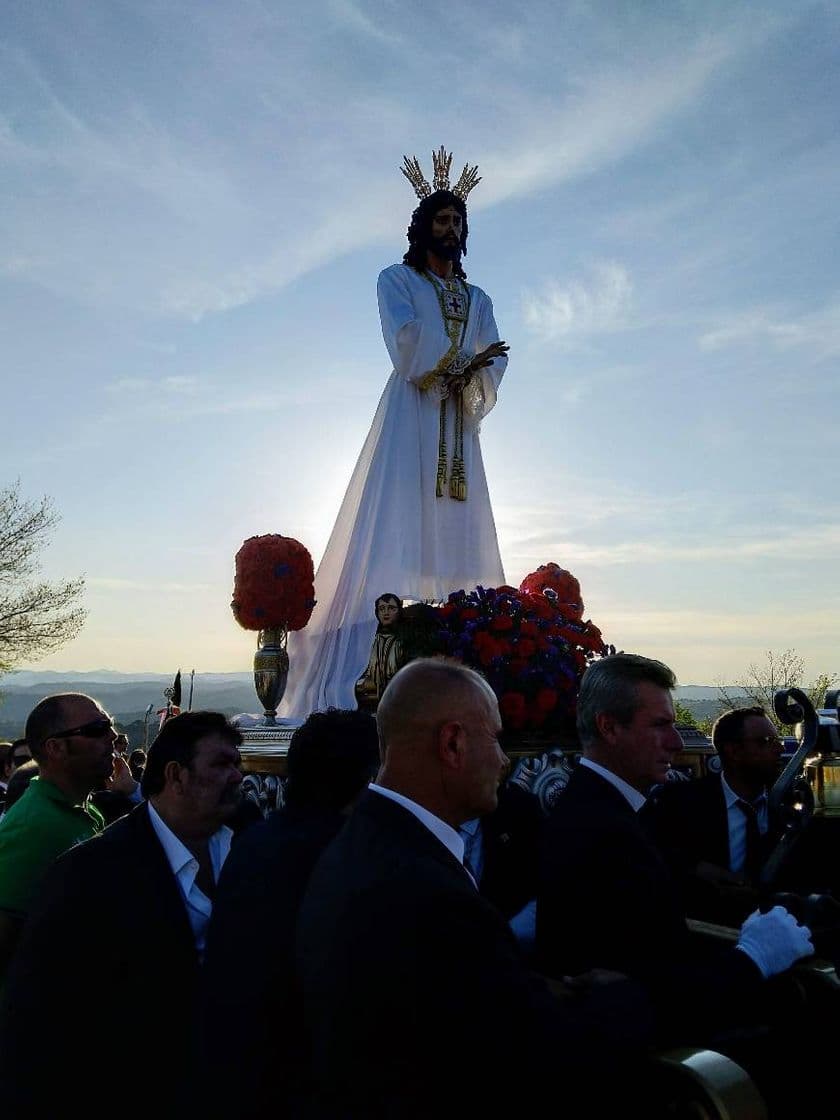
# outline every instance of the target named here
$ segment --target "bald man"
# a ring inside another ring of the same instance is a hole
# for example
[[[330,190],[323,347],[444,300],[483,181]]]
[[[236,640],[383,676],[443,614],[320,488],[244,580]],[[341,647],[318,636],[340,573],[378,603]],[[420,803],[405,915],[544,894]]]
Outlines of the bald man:
[[[515,1055],[527,1055],[529,1069],[548,1068],[567,1085],[577,1077],[586,1082],[588,1099],[610,1080],[602,1075],[614,1052],[630,1045],[629,1032],[645,1034],[648,1010],[634,986],[618,982],[558,1001],[526,967],[504,918],[478,891],[464,865],[460,824],[493,810],[508,761],[497,741],[502,726],[495,696],[481,676],[458,664],[421,658],[400,670],[385,690],[377,714],[382,763],[379,775],[315,869],[300,913],[296,955],[312,1054],[313,1114],[320,1117],[460,1117],[502,1114],[503,1107],[536,1114],[539,1078],[516,1076]]]

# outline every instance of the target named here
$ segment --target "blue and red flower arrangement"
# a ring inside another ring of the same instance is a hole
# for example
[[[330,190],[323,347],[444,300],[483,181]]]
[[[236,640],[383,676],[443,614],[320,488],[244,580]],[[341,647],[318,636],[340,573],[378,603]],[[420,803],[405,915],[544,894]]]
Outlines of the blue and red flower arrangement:
[[[554,564],[546,564],[527,576],[518,589],[508,586],[454,592],[439,610],[445,653],[482,672],[496,694],[506,732],[567,732],[573,725],[581,677],[590,661],[613,650],[603,642],[600,630],[590,621],[583,621],[583,606],[578,581],[567,571]]]

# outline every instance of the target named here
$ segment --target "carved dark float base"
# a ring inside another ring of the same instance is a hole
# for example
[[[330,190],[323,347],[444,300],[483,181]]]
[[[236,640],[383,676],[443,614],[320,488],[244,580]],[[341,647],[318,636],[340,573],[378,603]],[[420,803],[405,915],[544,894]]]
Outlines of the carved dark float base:
[[[830,694],[833,707],[818,714],[799,690],[793,690],[804,704],[787,716],[791,721],[802,720],[796,730],[801,743],[793,755],[783,756],[783,776],[788,780],[773,787],[779,795],[783,786],[792,785],[791,776],[798,772],[800,793],[811,793],[809,806],[796,804],[796,816],[812,820],[808,862],[813,864],[815,850],[823,853],[819,864],[826,865],[825,883],[838,879],[834,869],[840,864],[840,724],[836,712],[837,693]],[[573,729],[567,728],[562,734],[506,734],[504,746],[511,761],[509,780],[536,795],[546,813],[564,788],[581,751]],[[270,726],[256,716],[241,716],[234,719],[243,735],[244,792],[266,812],[282,805],[288,746],[294,730],[304,721],[285,718]],[[695,728],[678,727],[684,746],[672,769],[670,780],[690,780],[720,770],[720,761],[709,739]],[[787,694],[779,693],[781,705],[791,701]],[[805,822],[797,820],[797,827],[790,831],[798,833]]]
[[[544,811],[549,812],[556,797],[564,789],[581,749],[575,735],[568,731],[562,735],[514,734],[506,737],[504,747],[511,761],[509,781],[536,795]],[[288,747],[293,733],[303,720],[279,719],[275,725],[268,725],[254,717],[239,716],[236,720],[244,740],[241,750],[244,774],[243,791],[265,813],[282,806]],[[682,729],[685,747],[674,770],[674,780],[699,777],[719,767],[716,753],[705,736],[690,729]]]
[[[243,777],[243,795],[255,803],[264,814],[281,807],[284,803],[284,784],[287,772],[287,758],[289,743],[294,732],[303,720],[279,719],[274,725],[268,725],[251,717],[241,716],[234,719],[243,737],[241,749]]]

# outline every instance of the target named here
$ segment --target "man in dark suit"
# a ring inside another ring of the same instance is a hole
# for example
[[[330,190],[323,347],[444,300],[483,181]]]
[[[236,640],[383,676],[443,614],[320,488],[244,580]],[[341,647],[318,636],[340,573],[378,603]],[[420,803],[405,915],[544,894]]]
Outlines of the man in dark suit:
[[[721,715],[712,729],[712,740],[721,762],[721,771],[693,781],[665,783],[643,809],[643,819],[684,890],[686,911],[693,917],[738,926],[759,902],[758,874],[779,834],[778,823],[771,820],[768,810],[768,790],[778,775],[783,746],[775,727],[762,708],[755,706],[733,709]]]
[[[501,725],[496,699],[483,677],[458,664],[420,658],[400,670],[386,688],[376,714],[383,762],[379,775],[314,869],[298,922],[296,957],[312,1054],[312,1112],[316,1117],[375,1118],[456,1117],[535,1113],[545,1090],[537,1070],[548,1069],[570,1094],[583,1086],[595,1115],[602,1088],[611,1087],[614,1055],[632,1050],[631,1039],[646,1041],[648,1007],[636,984],[606,983],[556,1001],[543,982],[528,972],[505,919],[478,891],[464,864],[460,824],[495,809],[499,782],[508,764],[498,742]],[[518,1055],[527,1060],[527,1070],[517,1075]]]
[[[236,808],[241,780],[238,731],[219,713],[192,711],[167,720],[150,749],[142,787],[149,800],[94,838],[66,852],[49,873],[27,923],[9,974],[0,1019],[0,1072],[4,1109],[18,1120],[62,1114],[71,1102],[91,1097],[123,1117],[189,1115],[196,1109],[202,1091],[196,1076],[196,984],[212,896],[232,835],[224,823]],[[129,1040],[151,1056],[139,1069],[126,1063],[123,1043]]]
[[[506,782],[499,787],[497,809],[482,817],[465,822],[458,830],[464,841],[464,864],[473,876],[482,895],[495,905],[508,921],[521,948],[528,958],[533,953],[535,933],[536,894],[544,817],[537,798],[528,791]]]
[[[208,1033],[208,1065],[213,1075],[212,1115],[223,1117],[262,1117],[277,1111],[282,1117],[293,1100],[305,1053],[299,1000],[293,981],[294,932],[297,915],[311,871],[326,846],[338,834],[352,808],[378,769],[379,758],[376,722],[368,712],[332,710],[312,713],[292,735],[287,758],[287,780],[284,806],[237,837],[220,879],[209,927],[204,975],[205,1014],[211,1022],[225,1023],[225,1030]],[[247,1041],[247,1045],[231,1046],[231,1038]]]
[[[584,674],[578,704],[577,728],[584,755],[547,822],[546,841],[537,902],[537,961],[551,975],[574,974],[597,965],[643,979],[654,998],[666,1037],[705,1042],[723,1024],[741,1021],[760,997],[763,979],[782,971],[813,951],[808,931],[781,907],[750,917],[742,928],[737,946],[702,961],[692,947],[678,888],[663,858],[637,818],[650,787],[665,780],[672,761],[683,745],[675,726],[671,692],[676,683],[673,673],[663,663],[631,654],[616,654],[593,663]]]
[[[533,795],[517,786],[503,784],[498,791],[497,809],[486,815],[464,823],[459,830],[465,841],[465,864],[477,882],[481,893],[498,908],[506,918],[511,919],[535,898],[543,818],[539,803]]]

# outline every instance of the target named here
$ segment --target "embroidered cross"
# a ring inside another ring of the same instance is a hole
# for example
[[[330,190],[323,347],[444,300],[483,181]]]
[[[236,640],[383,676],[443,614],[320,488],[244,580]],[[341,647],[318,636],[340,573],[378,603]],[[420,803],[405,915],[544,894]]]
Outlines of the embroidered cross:
[[[444,313],[446,318],[456,320],[462,322],[466,321],[468,310],[468,304],[464,294],[457,290],[447,289],[442,292],[442,301]]]

